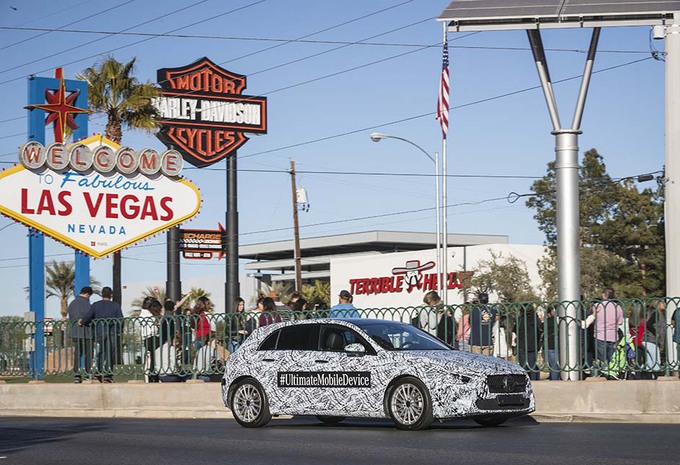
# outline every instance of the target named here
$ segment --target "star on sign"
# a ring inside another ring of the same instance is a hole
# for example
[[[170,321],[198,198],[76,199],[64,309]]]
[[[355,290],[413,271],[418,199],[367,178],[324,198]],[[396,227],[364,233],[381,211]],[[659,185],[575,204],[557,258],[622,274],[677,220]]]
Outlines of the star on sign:
[[[59,89],[52,91],[48,89],[45,93],[46,104],[38,104],[30,105],[24,108],[31,109],[42,109],[48,113],[45,123],[46,126],[54,122],[54,134],[55,142],[63,143],[65,138],[66,126],[74,130],[78,128],[73,117],[74,114],[90,113],[87,109],[80,108],[73,105],[79,94],[79,91],[73,92],[68,95],[67,94],[62,68],[58,68],[55,72],[55,77],[60,80]]]

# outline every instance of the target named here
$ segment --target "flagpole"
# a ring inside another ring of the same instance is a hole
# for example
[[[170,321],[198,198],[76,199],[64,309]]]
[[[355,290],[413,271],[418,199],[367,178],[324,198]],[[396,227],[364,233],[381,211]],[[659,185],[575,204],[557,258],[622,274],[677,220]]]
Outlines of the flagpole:
[[[442,193],[442,248],[443,288],[443,300],[445,305],[448,305],[448,244],[447,211],[447,132],[442,132]],[[447,35],[447,21],[442,22],[443,28],[443,46],[445,51],[448,52]],[[448,97],[446,110],[447,114],[447,130],[448,128]],[[448,65],[447,70],[448,73]]]

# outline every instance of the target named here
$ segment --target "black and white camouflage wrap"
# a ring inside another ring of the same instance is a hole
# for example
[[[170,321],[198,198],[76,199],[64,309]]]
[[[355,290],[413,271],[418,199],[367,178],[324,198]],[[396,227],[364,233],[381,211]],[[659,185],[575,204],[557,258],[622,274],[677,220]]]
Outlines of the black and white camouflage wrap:
[[[496,414],[510,416],[531,413],[535,408],[535,400],[530,382],[524,370],[516,364],[501,359],[454,350],[404,351],[384,350],[372,341],[364,331],[349,320],[335,319],[319,319],[279,323],[257,329],[227,361],[222,386],[223,403],[228,407],[230,389],[237,380],[251,376],[262,385],[268,399],[270,411],[273,415],[324,415],[333,416],[389,418],[384,403],[388,386],[396,378],[407,375],[420,379],[428,389],[431,397],[434,419],[486,416]],[[363,336],[375,349],[377,355],[351,356],[344,352],[314,351],[287,351],[279,350],[257,351],[260,345],[269,334],[284,326],[310,323],[331,324],[348,326]],[[289,372],[370,372],[371,387],[279,387],[279,374]],[[479,409],[477,399],[493,400],[506,393],[491,392],[487,382],[488,375],[521,375],[527,384],[520,394],[525,402],[524,406]]]

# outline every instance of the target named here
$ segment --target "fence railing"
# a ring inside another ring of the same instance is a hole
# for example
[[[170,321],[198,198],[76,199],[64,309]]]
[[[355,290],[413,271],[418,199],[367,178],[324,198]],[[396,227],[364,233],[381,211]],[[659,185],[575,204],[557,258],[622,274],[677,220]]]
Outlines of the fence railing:
[[[510,360],[521,365],[534,380],[541,376],[557,380],[564,371],[577,371],[585,376],[605,376],[619,379],[652,377],[680,370],[678,346],[674,341],[671,317],[680,303],[680,298],[624,299],[612,301],[538,302],[451,305],[447,307],[411,307],[358,309],[362,318],[376,318],[401,321],[415,325],[461,350],[481,353]],[[49,326],[42,322],[0,321],[0,376],[9,377],[54,375],[78,378],[108,378],[119,375],[151,381],[180,381],[191,378],[218,380],[223,372],[223,362],[248,336],[256,327],[283,319],[308,319],[328,316],[326,311],[304,312],[285,311],[275,314],[252,312],[237,314],[176,315],[157,317],[94,320],[87,328],[69,320],[53,321]],[[32,356],[36,342],[44,345],[44,368],[34,367]],[[36,337],[36,331],[45,331],[44,337]],[[570,347],[573,340],[578,341],[578,347]]]

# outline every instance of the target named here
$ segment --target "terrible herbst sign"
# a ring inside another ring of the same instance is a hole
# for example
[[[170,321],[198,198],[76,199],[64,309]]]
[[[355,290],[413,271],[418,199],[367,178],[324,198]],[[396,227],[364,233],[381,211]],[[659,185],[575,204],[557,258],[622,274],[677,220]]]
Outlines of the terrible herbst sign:
[[[164,68],[157,71],[158,83],[161,87],[160,96],[154,99],[154,105],[158,112],[161,129],[157,136],[165,145],[181,152],[185,160],[199,168],[208,166],[232,154],[249,139],[243,133],[267,133],[266,117],[267,101],[264,97],[249,96],[240,94],[246,87],[246,77],[226,70],[204,57],[189,65],[177,68]]]

